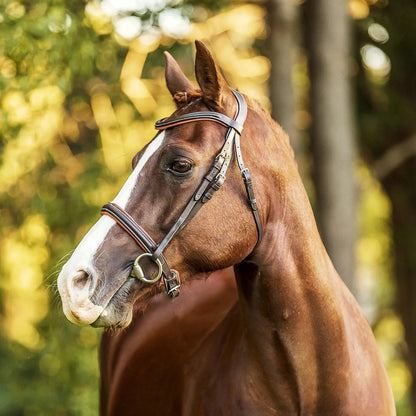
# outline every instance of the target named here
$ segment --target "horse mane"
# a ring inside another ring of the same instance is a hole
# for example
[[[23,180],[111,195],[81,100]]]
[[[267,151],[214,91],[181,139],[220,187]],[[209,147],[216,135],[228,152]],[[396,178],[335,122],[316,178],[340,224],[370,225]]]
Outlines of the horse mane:
[[[175,93],[173,97],[175,104],[179,107],[185,106],[186,105],[197,99],[202,97],[203,95],[202,91],[200,89],[196,89],[194,90],[183,92],[179,92]]]
[[[273,128],[276,133],[276,138],[279,142],[283,144],[289,155],[295,160],[295,156],[294,151],[290,143],[290,139],[287,133],[278,122],[277,122],[272,118],[270,113],[266,110],[263,107],[259,102],[259,101],[251,97],[245,96],[248,106],[252,108],[257,112],[261,114],[265,119]]]

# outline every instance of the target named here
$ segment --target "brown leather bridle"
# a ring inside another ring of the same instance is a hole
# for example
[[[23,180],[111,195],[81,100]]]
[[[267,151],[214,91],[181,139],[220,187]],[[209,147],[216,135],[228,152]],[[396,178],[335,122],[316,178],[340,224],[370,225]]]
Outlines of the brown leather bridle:
[[[247,114],[247,105],[243,95],[237,91],[231,89],[237,101],[238,107],[236,117],[232,119],[222,113],[211,111],[201,111],[179,116],[173,119],[167,118],[157,121],[154,126],[158,130],[163,130],[187,123],[207,120],[216,122],[228,128],[223,145],[213,164],[188,202],[183,211],[164,238],[157,245],[153,240],[139,224],[122,208],[111,202],[104,205],[101,211],[102,215],[107,215],[114,219],[136,242],[145,252],[137,257],[132,268],[131,275],[146,283],[155,283],[163,276],[166,292],[169,296],[174,297],[179,296],[180,284],[178,272],[169,268],[163,252],[172,239],[186,226],[204,204],[211,199],[225,181],[225,175],[231,160],[233,147],[235,148],[236,158],[246,189],[248,201],[252,211],[258,232],[258,238],[255,249],[263,237],[263,229],[253,189],[251,176],[243,161],[240,145],[240,137]],[[158,267],[157,277],[152,278],[146,278],[139,261],[145,257],[149,257]]]

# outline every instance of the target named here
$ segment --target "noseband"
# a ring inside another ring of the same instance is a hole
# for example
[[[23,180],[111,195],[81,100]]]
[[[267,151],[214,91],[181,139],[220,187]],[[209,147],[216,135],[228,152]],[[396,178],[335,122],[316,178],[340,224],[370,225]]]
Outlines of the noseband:
[[[166,292],[169,296],[174,297],[179,296],[180,283],[177,271],[170,269],[164,256],[163,252],[172,239],[187,225],[203,205],[211,199],[225,181],[225,175],[231,160],[233,148],[234,146],[237,161],[246,189],[248,201],[252,211],[258,232],[258,238],[255,249],[262,239],[263,229],[253,189],[252,181],[249,171],[245,166],[242,157],[240,145],[240,137],[247,114],[247,104],[242,94],[235,90],[231,89],[237,101],[238,107],[236,117],[232,119],[221,113],[210,111],[201,111],[183,115],[172,119],[166,118],[156,122],[154,127],[158,130],[163,130],[187,123],[207,120],[216,122],[228,128],[223,146],[206,175],[185,207],[182,213],[162,240],[157,245],[153,240],[134,220],[124,209],[113,203],[108,203],[103,206],[101,213],[112,218],[131,236],[145,252],[137,257],[132,268],[131,275],[146,283],[155,283],[163,276]],[[149,257],[158,267],[157,277],[147,279],[140,264],[141,259]]]

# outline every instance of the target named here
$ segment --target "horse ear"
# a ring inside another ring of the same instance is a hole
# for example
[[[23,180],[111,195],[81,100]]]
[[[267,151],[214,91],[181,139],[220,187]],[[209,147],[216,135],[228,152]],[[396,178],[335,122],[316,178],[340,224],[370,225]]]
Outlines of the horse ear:
[[[189,92],[194,90],[195,88],[183,72],[176,61],[168,52],[164,52],[166,61],[165,75],[167,87],[173,97],[177,92]]]
[[[203,42],[195,41],[196,49],[195,72],[198,83],[203,93],[204,100],[207,106],[217,111],[221,111],[225,113],[229,113],[233,116],[235,105],[235,100],[229,86],[221,74],[210,52]]]

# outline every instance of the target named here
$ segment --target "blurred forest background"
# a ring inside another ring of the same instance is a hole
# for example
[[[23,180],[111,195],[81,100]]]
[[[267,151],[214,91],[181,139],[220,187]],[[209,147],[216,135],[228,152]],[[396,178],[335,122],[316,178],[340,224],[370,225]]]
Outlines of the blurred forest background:
[[[60,268],[92,223],[98,219],[100,207],[114,196],[129,173],[132,156],[154,136],[153,122],[174,110],[172,100],[164,84],[164,50],[169,50],[192,79],[193,75],[193,39],[206,40],[231,86],[258,99],[290,133],[304,181],[309,192],[326,246],[343,278],[358,298],[374,330],[393,388],[399,416],[416,415],[416,146],[416,6],[413,0],[271,0],[265,1],[211,0],[203,1],[183,0],[52,0],[26,1],[0,0],[0,415],[96,415],[98,411],[98,372],[97,351],[101,331],[88,327],[79,328],[67,322],[61,310],[55,282]]]

